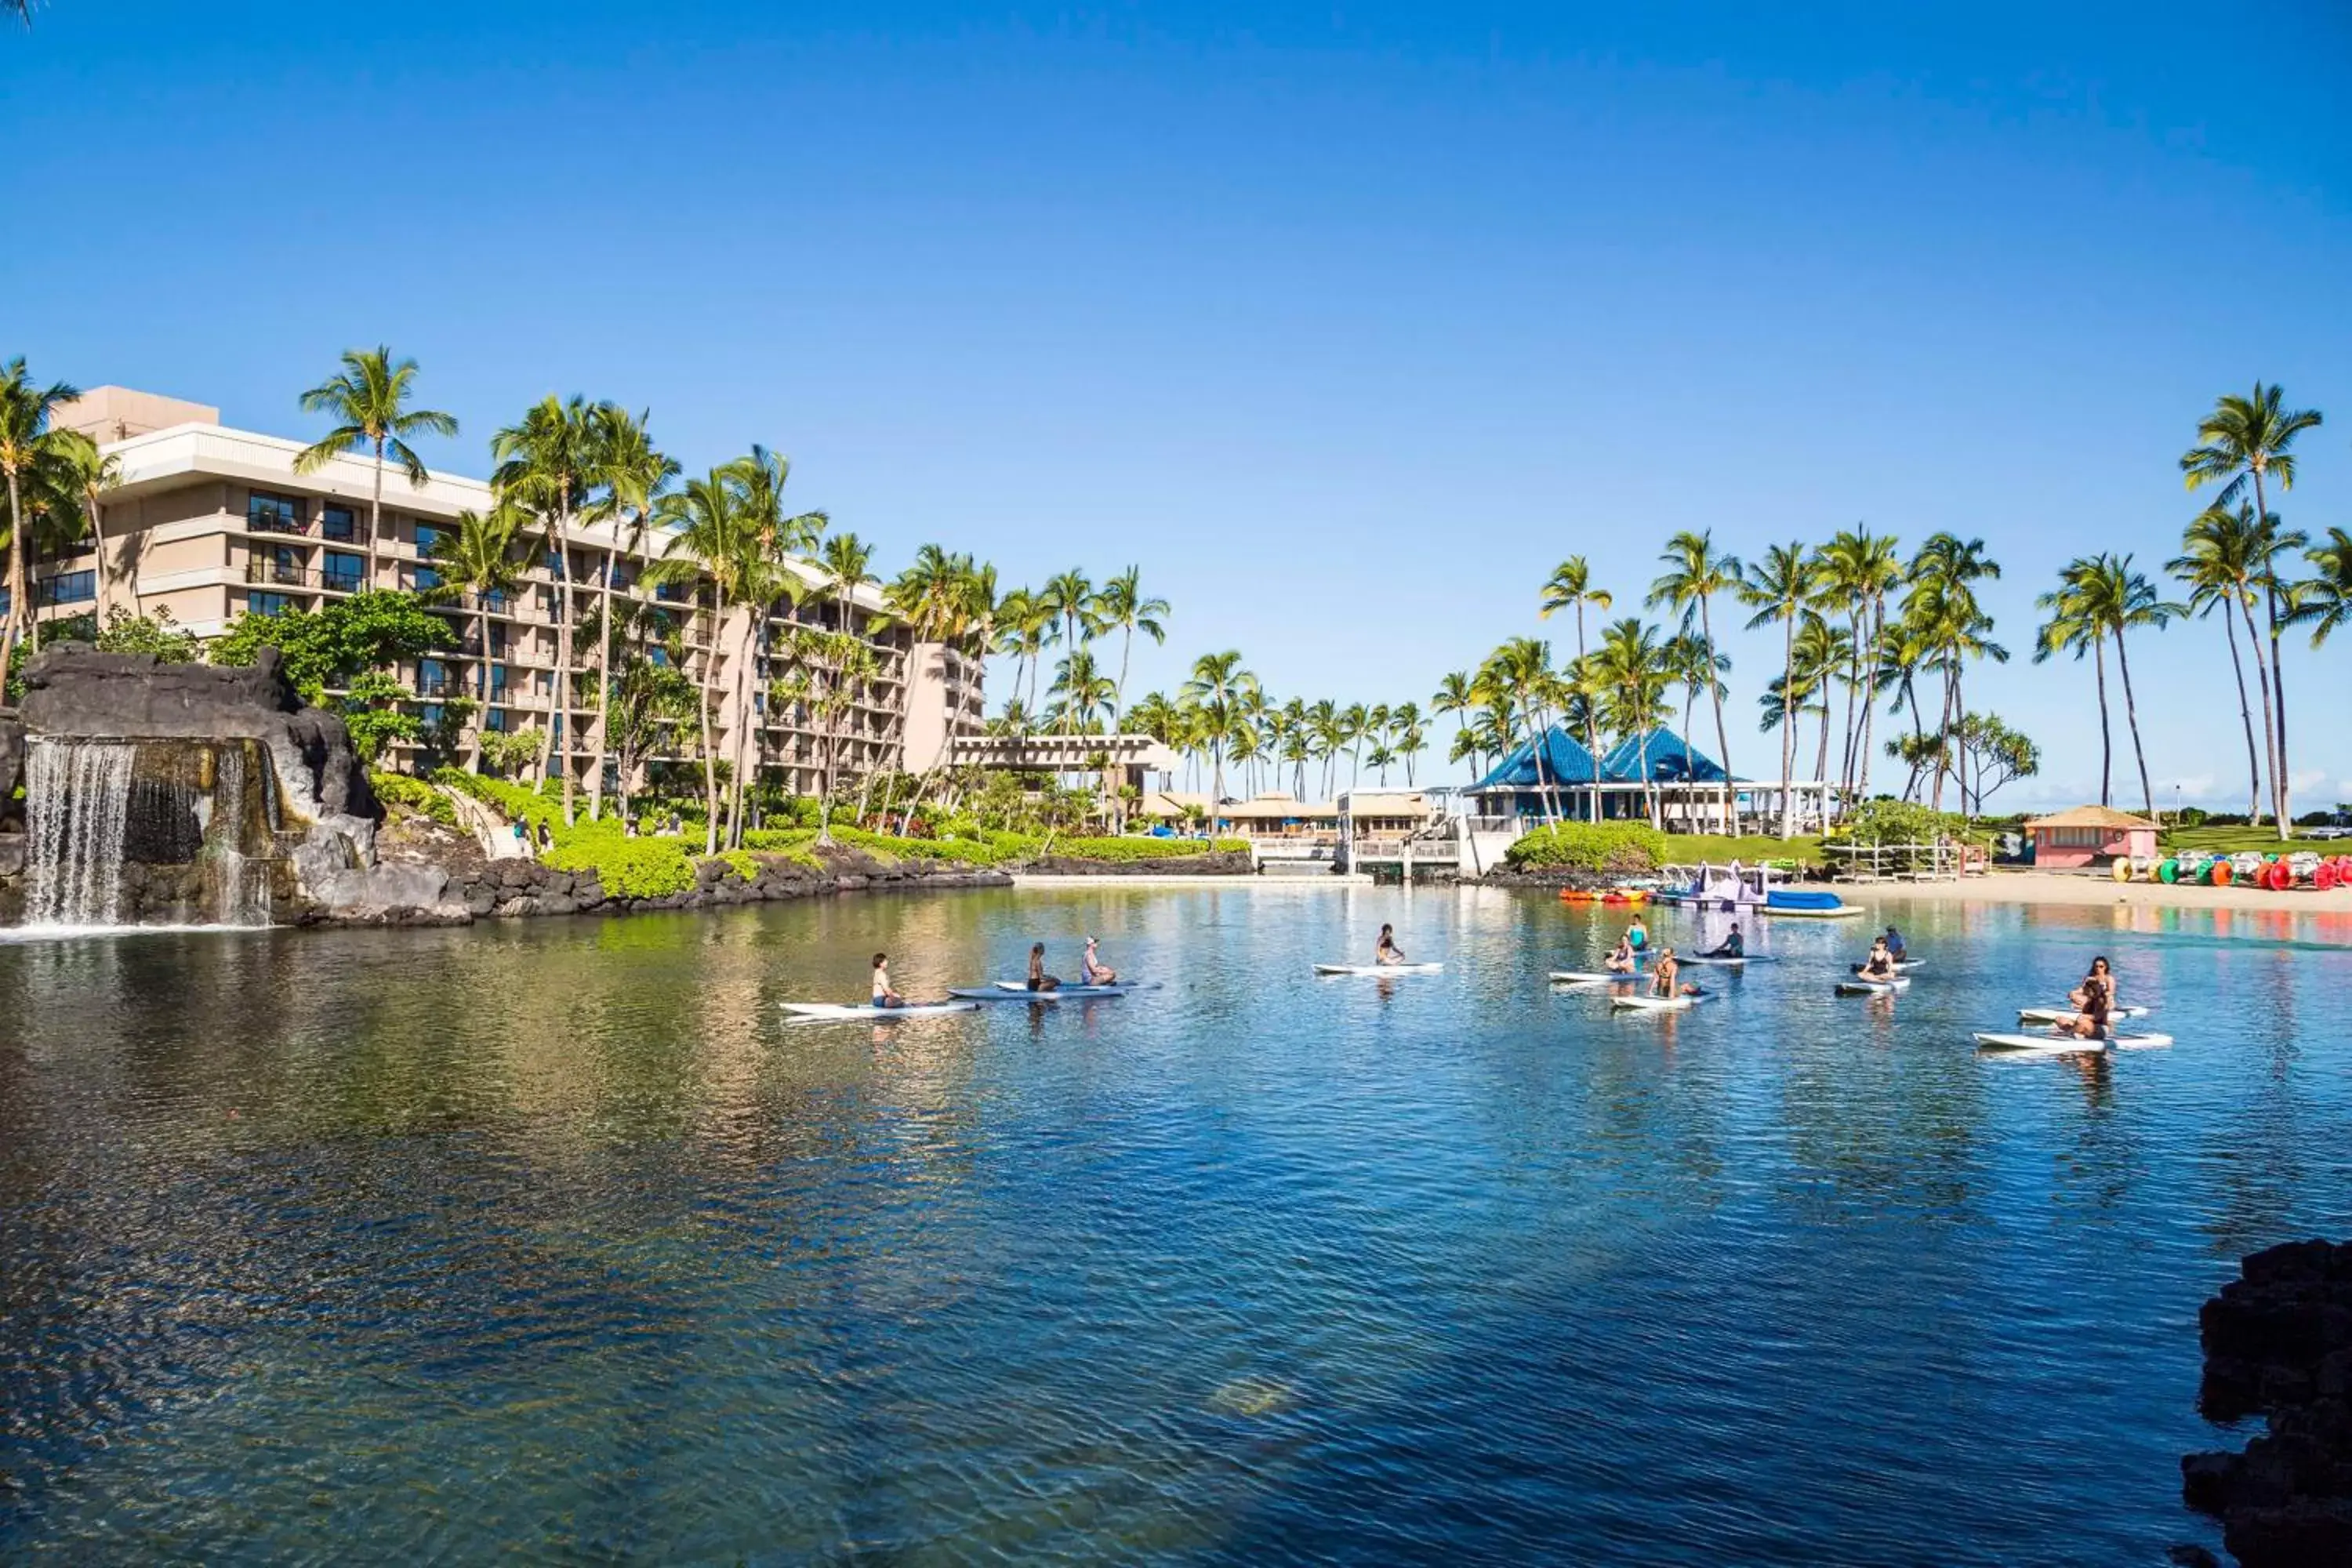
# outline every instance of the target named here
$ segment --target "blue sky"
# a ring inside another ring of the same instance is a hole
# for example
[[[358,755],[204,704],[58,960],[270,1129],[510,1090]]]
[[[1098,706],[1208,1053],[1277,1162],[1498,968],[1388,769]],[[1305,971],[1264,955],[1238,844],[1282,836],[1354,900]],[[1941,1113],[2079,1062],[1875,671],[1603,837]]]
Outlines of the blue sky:
[[[82,384],[118,382],[218,404],[231,424],[299,436],[295,399],[348,345],[385,342],[422,361],[426,395],[466,425],[435,463],[480,474],[488,433],[551,389],[650,406],[657,437],[695,469],[760,441],[792,455],[798,497],[878,543],[889,570],[929,539],[994,559],[1010,583],[1134,562],[1175,608],[1169,650],[1139,652],[1138,687],[1171,681],[1195,652],[1234,646],[1278,693],[1425,703],[1437,678],[1517,632],[1573,633],[1534,619],[1535,589],[1560,556],[1584,552],[1623,606],[1647,585],[1668,533],[1706,526],[1737,553],[1863,521],[1913,542],[1941,527],[1985,539],[2009,574],[1989,600],[2015,661],[1975,678],[1970,695],[2042,742],[2046,777],[1999,803],[2095,795],[2098,742],[2088,668],[2032,667],[2032,597],[2073,553],[2126,549],[2159,564],[2194,509],[2174,465],[2215,395],[2265,377],[2329,414],[2284,510],[2307,530],[2352,521],[2352,14],[2331,0],[2295,0],[2227,24],[2188,5],[1634,5],[1020,6],[515,4],[416,10],[322,27],[318,6],[56,2],[30,35],[0,37],[0,108],[11,137],[0,352]],[[2152,637],[2134,656],[2158,795],[2243,800],[2235,701],[2216,625]],[[2302,803],[2352,798],[2351,645],[2291,658]],[[1779,663],[1775,639],[1734,637],[1734,763],[1773,773],[1778,747],[1745,717]]]

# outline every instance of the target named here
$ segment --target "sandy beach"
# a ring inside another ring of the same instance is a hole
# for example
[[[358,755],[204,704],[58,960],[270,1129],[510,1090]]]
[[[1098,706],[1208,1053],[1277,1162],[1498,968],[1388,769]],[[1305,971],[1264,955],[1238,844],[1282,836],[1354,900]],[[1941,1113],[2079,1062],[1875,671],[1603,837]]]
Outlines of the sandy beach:
[[[1959,881],[1841,886],[1841,893],[1851,902],[1867,903],[1874,897],[1895,897],[1922,901],[1952,901],[2091,907],[2102,906],[2352,914],[2352,889],[2274,890],[2223,887],[2115,881],[2105,878],[2047,872],[1997,872]]]

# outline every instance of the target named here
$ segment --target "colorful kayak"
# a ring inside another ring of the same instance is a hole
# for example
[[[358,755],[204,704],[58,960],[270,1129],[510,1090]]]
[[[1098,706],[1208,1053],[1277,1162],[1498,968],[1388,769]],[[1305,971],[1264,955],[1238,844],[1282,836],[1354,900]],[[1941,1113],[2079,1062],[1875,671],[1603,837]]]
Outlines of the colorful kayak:
[[[911,1018],[973,1012],[979,1009],[976,1002],[956,1001],[940,1003],[913,1004],[898,1007],[879,1007],[870,1004],[850,1005],[818,1003],[781,1003],[782,1010],[797,1018],[812,1021],[869,1020],[878,1022],[893,1022]]]
[[[1386,975],[1440,973],[1443,968],[1442,963],[1433,963],[1391,964],[1314,964],[1313,969],[1316,973],[1323,975]]]
[[[1888,980],[1876,980],[1858,979],[1837,982],[1833,989],[1839,994],[1850,995],[1892,994],[1907,989],[1911,983],[1907,978],[1898,977]]]

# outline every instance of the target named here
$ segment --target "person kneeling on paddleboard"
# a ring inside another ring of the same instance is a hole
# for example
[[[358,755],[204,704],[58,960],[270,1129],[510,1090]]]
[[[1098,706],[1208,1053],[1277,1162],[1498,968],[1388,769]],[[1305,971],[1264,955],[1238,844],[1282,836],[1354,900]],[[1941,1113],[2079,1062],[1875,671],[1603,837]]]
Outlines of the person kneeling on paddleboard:
[[[1636,971],[1639,958],[1626,935],[1621,934],[1620,943],[1605,961],[1604,968],[1611,973],[1631,974]]]
[[[1086,984],[1100,986],[1114,984],[1118,978],[1116,972],[1099,962],[1097,939],[1091,935],[1087,938],[1082,965],[1082,973]]]
[[[1679,995],[1696,995],[1701,993],[1696,984],[1676,985],[1679,967],[1672,946],[1661,949],[1656,962],[1652,988],[1653,995],[1661,998],[1670,998]]]
[[[905,1005],[905,999],[892,988],[887,966],[887,953],[878,952],[873,955],[871,981],[871,1004],[875,1008],[887,1009],[901,1007]]]
[[[1739,925],[1735,921],[1730,927],[1727,935],[1722,943],[1700,956],[1710,958],[1741,958],[1746,956],[1744,952],[1744,941]]]
[[[1058,990],[1061,983],[1057,978],[1045,973],[1044,961],[1045,947],[1042,942],[1034,944],[1030,955],[1026,988],[1034,992],[1049,992]]]
[[[1374,962],[1377,965],[1391,966],[1405,963],[1405,957],[1394,942],[1391,924],[1384,923],[1381,927],[1376,942]]]
[[[1890,980],[1895,977],[1895,961],[1885,937],[1875,938],[1864,963],[1857,973],[1862,979],[1872,981]]]
[[[1882,939],[1895,963],[1899,963],[1906,960],[1907,950],[1904,938],[1894,925],[1890,924],[1885,930]]]

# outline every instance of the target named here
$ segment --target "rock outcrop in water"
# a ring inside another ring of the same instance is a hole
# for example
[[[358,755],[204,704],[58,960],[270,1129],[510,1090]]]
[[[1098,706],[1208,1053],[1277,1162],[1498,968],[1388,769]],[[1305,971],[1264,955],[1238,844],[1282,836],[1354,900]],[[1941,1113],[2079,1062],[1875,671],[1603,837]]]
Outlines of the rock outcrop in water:
[[[2352,1562],[2352,1245],[2314,1240],[2273,1247],[2244,1258],[2241,1277],[2204,1304],[2199,1318],[2206,1361],[2200,1404],[2210,1419],[2232,1422],[2258,1413],[2267,1416],[2268,1434],[2252,1438],[2243,1453],[2196,1453],[2182,1459],[2184,1499],[2223,1521],[2225,1544],[2245,1568],[2339,1568]]]

